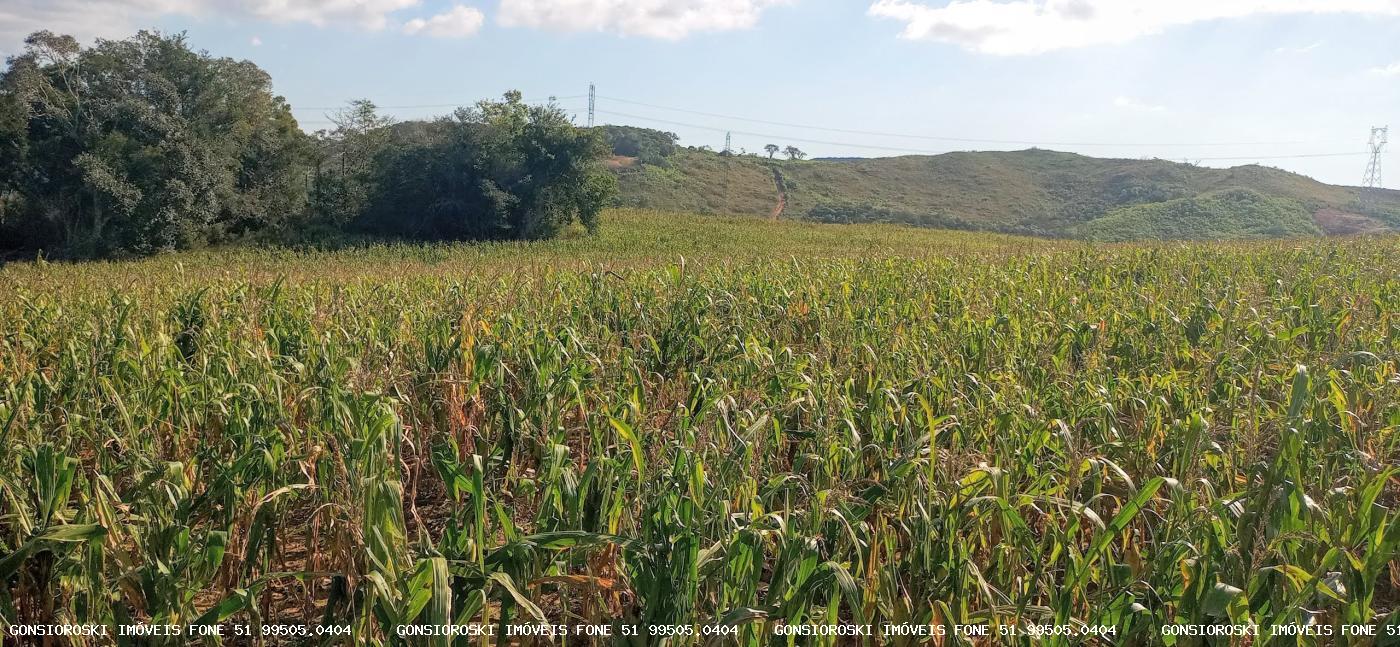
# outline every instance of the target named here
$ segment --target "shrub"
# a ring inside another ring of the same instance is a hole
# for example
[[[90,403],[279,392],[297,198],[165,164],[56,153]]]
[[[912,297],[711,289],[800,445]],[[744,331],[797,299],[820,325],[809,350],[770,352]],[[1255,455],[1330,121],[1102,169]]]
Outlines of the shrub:
[[[606,125],[599,127],[613,155],[637,158],[642,164],[664,166],[668,163],[667,159],[673,154],[678,136],[674,133],[651,129],[627,126]]]
[[[976,225],[963,219],[943,213],[914,213],[893,209],[889,207],[867,203],[827,202],[816,205],[806,215],[806,219],[818,222],[842,224],[867,223],[892,223],[946,229],[972,230],[979,229]],[[787,180],[788,190],[792,188],[792,182]]]
[[[563,112],[554,106],[527,106],[518,92],[510,92],[502,102],[483,102],[434,123],[433,136],[387,148],[375,161],[372,205],[360,223],[370,231],[413,238],[461,240],[537,239],[553,237],[562,227],[576,220],[593,230],[598,213],[609,203],[616,190],[616,180],[598,164],[608,151],[598,133],[574,127]]]
[[[1156,239],[1236,239],[1317,235],[1321,232],[1308,211],[1295,200],[1268,197],[1251,190],[1236,188],[1158,203],[1132,206],[1113,211],[1101,218],[1087,222],[1078,229],[1081,235],[1092,240],[1113,241]]]

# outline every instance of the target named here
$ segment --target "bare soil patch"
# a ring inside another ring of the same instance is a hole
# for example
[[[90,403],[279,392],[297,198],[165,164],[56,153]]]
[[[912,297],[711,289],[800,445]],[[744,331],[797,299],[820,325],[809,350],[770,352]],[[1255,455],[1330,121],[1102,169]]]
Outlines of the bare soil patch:
[[[1327,235],[1350,235],[1380,233],[1388,232],[1388,228],[1381,222],[1364,215],[1345,212],[1333,209],[1319,209],[1314,214],[1314,219]]]

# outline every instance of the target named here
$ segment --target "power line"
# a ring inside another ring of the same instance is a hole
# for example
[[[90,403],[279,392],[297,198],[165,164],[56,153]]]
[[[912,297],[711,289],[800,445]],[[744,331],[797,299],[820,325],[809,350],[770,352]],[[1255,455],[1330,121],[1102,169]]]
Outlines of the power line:
[[[742,131],[661,119],[600,109],[597,113],[676,126],[700,129],[716,132],[730,132],[742,135],[775,139],[803,143],[916,154],[935,155],[951,152],[946,150],[933,150],[809,139],[777,134]],[[1367,154],[1358,152],[1336,152],[1334,153],[1316,153],[1285,155],[1218,157],[1195,158],[1203,161],[1231,161],[1287,159],[1354,156]]]
[[[467,103],[441,104],[429,104],[386,106],[375,105],[376,109],[390,110],[403,109],[444,108],[457,108],[476,103],[472,101]],[[298,123],[302,125],[333,125],[337,123],[332,119],[319,119],[297,118]],[[334,107],[292,107],[292,111],[322,111],[342,109],[346,106],[338,106]],[[569,95],[565,96],[549,96],[550,103],[586,98],[588,95]],[[417,117],[421,119],[425,117]]]
[[[1255,156],[1217,157],[1211,157],[1193,158],[1198,161],[1224,161],[1257,160],[1295,159],[1308,158],[1349,157],[1365,155],[1368,153],[1362,152],[1338,152],[1334,153],[1317,153],[1285,155]]]
[[[550,96],[550,102],[589,98],[589,125],[595,123],[595,113],[676,126],[727,133],[727,141],[730,133],[756,137],[772,138],[801,143],[912,154],[938,155],[950,151],[823,140],[786,135],[736,130],[606,110],[596,108],[596,101],[600,99],[652,108],[718,118],[811,130],[860,135],[949,142],[1049,147],[1053,146],[1102,147],[1198,147],[1296,144],[1300,142],[1117,143],[1105,142],[1041,141],[992,139],[939,136],[836,128],[750,118],[674,107],[596,94],[596,86],[590,83],[589,94]],[[1314,153],[1280,155],[1204,157],[1195,159],[1202,161],[1234,161],[1292,159],[1377,155],[1374,149],[1371,153],[1354,152]],[[385,110],[444,108],[456,108],[476,102],[463,103],[375,106]],[[293,110],[335,110],[346,106],[329,107],[294,107]],[[320,120],[299,120],[304,124],[332,122]],[[1378,173],[1380,164],[1373,162]]]
[[[455,108],[472,105],[480,100],[473,100],[469,102],[437,104],[395,105],[375,105],[376,109],[394,110],[399,109]],[[305,111],[338,110],[346,108],[346,104],[337,106],[292,106],[292,111]],[[567,96],[551,96],[551,100],[559,101],[583,98],[588,95],[571,95]]]
[[[941,136],[835,128],[759,119],[680,108],[600,95],[599,99],[658,109],[731,120],[848,134],[969,143],[1039,146],[1054,146],[1153,147],[1200,147],[1278,145],[1293,145],[1306,142],[1295,141],[1287,142],[1259,142],[1153,143],[1042,141],[991,139]]]
[[[411,109],[434,108],[452,108],[459,107],[466,104],[431,104],[409,105],[383,106],[376,104],[375,109]],[[336,106],[300,107],[294,106],[290,109],[294,111],[309,111],[338,110],[345,109],[346,105]]]
[[[726,132],[749,136],[770,138],[802,143],[848,147],[920,154],[941,154],[950,151],[939,151],[875,145],[855,144],[802,138],[780,135],[728,129],[654,118],[599,109],[597,113],[670,125],[701,129],[717,132]]]

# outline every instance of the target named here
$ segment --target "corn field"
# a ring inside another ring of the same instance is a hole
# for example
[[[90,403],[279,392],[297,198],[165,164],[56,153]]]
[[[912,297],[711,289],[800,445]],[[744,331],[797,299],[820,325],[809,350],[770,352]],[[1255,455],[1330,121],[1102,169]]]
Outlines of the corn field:
[[[268,644],[449,644],[448,638],[405,639],[393,630],[407,624],[582,622],[733,627],[717,644],[849,644],[848,638],[774,637],[774,623],[1042,623],[1115,627],[1112,638],[940,639],[933,644],[1163,644],[1160,626],[1176,623],[1400,623],[1400,244],[1398,239],[1102,247],[874,226],[821,226],[610,211],[601,236],[530,245],[386,247],[338,251],[230,250],[98,264],[15,263],[0,269],[0,627],[21,623],[348,624],[350,635],[256,640]],[[609,638],[617,644],[702,644],[704,636]],[[1326,640],[1262,637],[1252,644],[1335,644]],[[912,645],[928,639],[876,637],[866,644]]]

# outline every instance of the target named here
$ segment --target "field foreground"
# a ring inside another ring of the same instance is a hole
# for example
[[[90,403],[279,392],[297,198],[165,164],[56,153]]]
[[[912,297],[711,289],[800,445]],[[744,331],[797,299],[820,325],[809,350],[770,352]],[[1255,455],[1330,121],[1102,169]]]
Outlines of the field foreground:
[[[126,263],[0,266],[0,629],[11,623],[269,623],[349,626],[354,635],[305,639],[307,643],[403,642],[392,628],[405,623],[539,622],[738,627],[724,643],[767,644],[777,623],[1046,624],[1113,628],[1112,637],[1045,637],[1034,644],[1164,642],[1162,624],[1400,624],[1400,238],[1102,247],[880,226],[832,226],[612,211],[600,236],[529,245],[386,247],[341,252],[207,251]],[[916,638],[875,637],[870,644],[915,644]],[[850,643],[828,636],[801,644]]]

